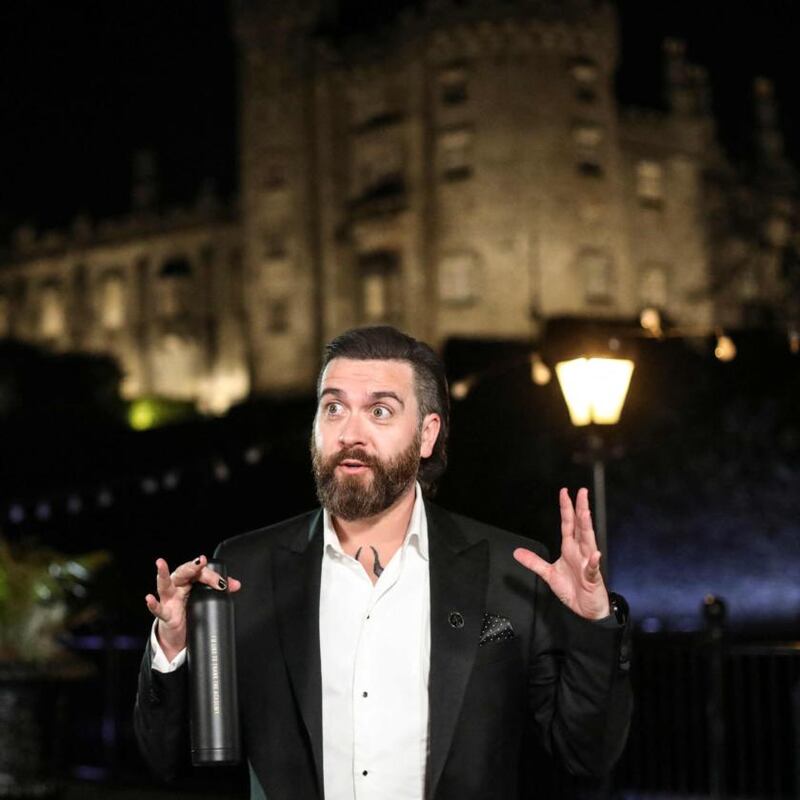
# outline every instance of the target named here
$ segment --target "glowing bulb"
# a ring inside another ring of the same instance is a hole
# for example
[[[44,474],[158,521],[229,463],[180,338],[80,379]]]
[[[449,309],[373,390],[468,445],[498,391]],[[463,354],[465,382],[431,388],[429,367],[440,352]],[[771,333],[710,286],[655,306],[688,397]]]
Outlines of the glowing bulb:
[[[715,355],[720,361],[727,362],[731,361],[736,357],[737,351],[735,344],[730,337],[723,335],[719,335],[717,339],[717,343],[714,351]]]
[[[538,353],[531,354],[531,379],[533,383],[539,386],[544,386],[550,383],[552,376],[550,368],[545,364]]]
[[[572,423],[576,426],[583,426],[591,423],[600,424],[614,424],[618,422],[627,393],[634,368],[633,362],[626,359],[604,358],[580,358],[558,363],[555,370],[567,405]]]
[[[661,321],[661,316],[658,310],[651,307],[649,307],[642,310],[640,316],[640,323],[641,327],[656,337],[661,337],[663,333]]]
[[[462,379],[452,384],[451,389],[451,395],[453,399],[458,401],[463,400],[468,396],[471,388],[471,379]]]

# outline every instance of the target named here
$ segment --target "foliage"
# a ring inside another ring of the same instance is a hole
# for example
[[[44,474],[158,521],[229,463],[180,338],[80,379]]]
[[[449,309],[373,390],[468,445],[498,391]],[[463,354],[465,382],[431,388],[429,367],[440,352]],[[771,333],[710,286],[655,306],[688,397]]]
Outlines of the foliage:
[[[68,556],[46,548],[14,546],[0,537],[0,661],[41,662],[51,660],[61,653],[58,636],[87,618],[91,612],[88,607],[76,612],[76,606],[84,605],[87,592],[85,585],[95,572],[110,560],[109,554],[101,550],[77,556]]]

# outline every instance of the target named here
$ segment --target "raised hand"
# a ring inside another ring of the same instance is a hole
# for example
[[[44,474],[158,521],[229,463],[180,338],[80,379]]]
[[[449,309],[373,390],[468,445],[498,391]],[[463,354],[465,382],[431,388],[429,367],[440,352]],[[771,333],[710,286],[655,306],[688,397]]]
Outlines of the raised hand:
[[[221,591],[227,588],[233,593],[241,588],[241,582],[234,578],[229,578],[226,582],[218,573],[206,566],[207,558],[201,555],[193,561],[184,563],[171,573],[166,561],[160,558],[156,560],[157,573],[156,577],[158,598],[151,594],[146,595],[145,600],[148,609],[158,620],[157,637],[167,659],[172,660],[186,645],[186,605],[193,582],[201,582]]]
[[[559,495],[561,518],[561,555],[552,565],[528,549],[518,547],[512,554],[518,562],[535,573],[546,582],[557,597],[576,614],[588,619],[600,619],[609,615],[610,611],[609,599],[600,570],[601,553],[597,548],[588,501],[588,489],[579,488],[574,509],[567,490],[562,488]]]

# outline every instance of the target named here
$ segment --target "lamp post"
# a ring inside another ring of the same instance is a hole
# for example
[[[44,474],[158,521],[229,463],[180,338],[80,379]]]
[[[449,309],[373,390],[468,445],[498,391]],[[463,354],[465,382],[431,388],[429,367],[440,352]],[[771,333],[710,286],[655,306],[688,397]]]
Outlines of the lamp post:
[[[619,421],[635,364],[629,359],[600,357],[594,358],[582,357],[556,364],[556,372],[560,387],[566,402],[572,424],[577,427],[614,425]],[[592,464],[595,529],[598,548],[602,552],[601,569],[604,579],[608,583],[608,556],[605,475],[605,464],[602,438],[598,430],[590,428],[588,439],[590,460]]]

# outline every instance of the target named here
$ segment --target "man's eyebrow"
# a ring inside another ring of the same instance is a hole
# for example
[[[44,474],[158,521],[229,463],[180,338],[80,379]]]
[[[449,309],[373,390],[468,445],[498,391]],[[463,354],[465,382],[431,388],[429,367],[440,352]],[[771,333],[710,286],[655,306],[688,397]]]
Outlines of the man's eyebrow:
[[[374,401],[387,398],[394,399],[404,410],[405,406],[404,401],[396,392],[389,390],[379,390],[369,393],[369,397]],[[319,397],[320,401],[326,394],[330,394],[336,397],[345,397],[347,392],[335,387],[324,387],[321,391]]]
[[[380,391],[371,392],[370,397],[375,400],[387,398],[393,399],[403,408],[405,408],[405,404],[398,394],[393,391],[387,390],[378,390]]]

